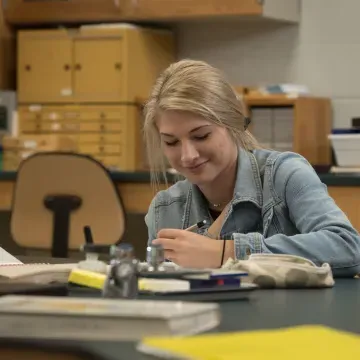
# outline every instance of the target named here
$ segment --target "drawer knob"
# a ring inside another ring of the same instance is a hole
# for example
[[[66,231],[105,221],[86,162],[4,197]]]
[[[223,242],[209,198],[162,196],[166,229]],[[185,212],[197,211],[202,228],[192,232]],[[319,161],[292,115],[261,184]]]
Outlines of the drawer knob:
[[[27,71],[31,71],[31,65],[27,64],[25,66],[25,70]]]
[[[122,68],[122,64],[118,62],[116,63],[115,64],[115,69],[117,70],[121,70]]]
[[[76,71],[77,69],[78,71],[82,69],[82,68],[81,64],[76,64],[75,67]]]

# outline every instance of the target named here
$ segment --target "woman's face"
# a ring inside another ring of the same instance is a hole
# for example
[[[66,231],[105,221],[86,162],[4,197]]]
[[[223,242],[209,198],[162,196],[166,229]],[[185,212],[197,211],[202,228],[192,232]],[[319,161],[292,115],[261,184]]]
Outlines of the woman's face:
[[[203,118],[193,114],[184,112],[168,111],[161,114],[157,121],[157,125],[163,145],[164,153],[168,160],[171,166],[193,183],[199,185],[210,183],[216,179],[224,170],[232,166],[237,157],[237,148],[228,131],[223,127],[217,125]]]

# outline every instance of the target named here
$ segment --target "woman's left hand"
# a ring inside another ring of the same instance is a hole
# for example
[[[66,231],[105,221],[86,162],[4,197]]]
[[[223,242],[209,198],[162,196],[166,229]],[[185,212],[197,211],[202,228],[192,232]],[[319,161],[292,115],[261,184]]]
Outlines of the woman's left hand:
[[[165,253],[165,258],[172,261],[181,267],[196,268],[219,268],[221,264],[223,241],[216,240],[186,230],[172,229],[161,229],[158,234],[158,238],[153,240],[153,244],[159,244],[163,246]]]

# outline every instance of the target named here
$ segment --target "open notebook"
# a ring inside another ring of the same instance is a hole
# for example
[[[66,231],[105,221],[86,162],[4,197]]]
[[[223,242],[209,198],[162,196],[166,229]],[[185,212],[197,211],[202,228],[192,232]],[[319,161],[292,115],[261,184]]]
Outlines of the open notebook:
[[[67,283],[71,270],[77,266],[77,263],[61,264],[24,264],[15,257],[2,248],[0,246],[0,282],[8,281],[15,282],[48,284],[54,282]]]
[[[4,265],[0,264],[0,281],[5,281],[34,282],[44,284],[55,282],[67,283],[71,270],[77,266],[76,262],[75,264],[69,263],[71,264],[16,264]]]

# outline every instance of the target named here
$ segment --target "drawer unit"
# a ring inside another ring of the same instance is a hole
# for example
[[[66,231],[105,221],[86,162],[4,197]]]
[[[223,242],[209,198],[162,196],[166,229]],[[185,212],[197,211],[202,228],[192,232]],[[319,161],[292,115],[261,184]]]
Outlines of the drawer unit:
[[[88,105],[44,106],[33,107],[23,105],[18,108],[19,118],[19,129],[21,134],[63,134],[69,136],[76,141],[78,152],[90,155],[102,162],[106,166],[125,171],[147,170],[142,133],[142,122],[140,109],[134,105],[106,105],[102,106]]]

